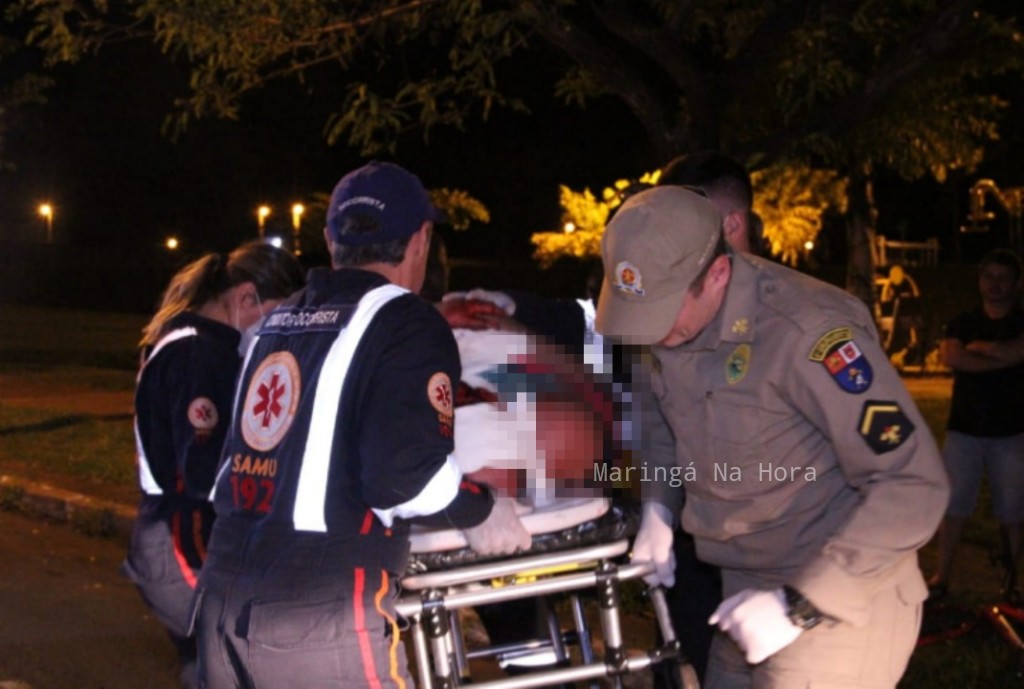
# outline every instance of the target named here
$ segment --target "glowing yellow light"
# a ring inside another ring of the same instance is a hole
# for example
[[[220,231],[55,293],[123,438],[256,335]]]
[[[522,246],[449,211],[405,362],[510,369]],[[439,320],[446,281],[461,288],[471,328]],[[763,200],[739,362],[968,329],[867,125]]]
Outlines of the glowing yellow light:
[[[172,251],[177,249],[179,246],[179,240],[174,236],[166,238],[165,245],[167,249]]]
[[[258,226],[259,230],[259,235],[262,239],[264,235],[264,230],[266,218],[271,214],[271,208],[267,205],[260,205],[257,209]]]
[[[296,230],[299,229],[301,222],[301,218],[304,212],[304,206],[300,203],[295,203],[291,209],[292,214],[293,226]]]
[[[572,222],[566,222],[563,229],[565,233],[570,234],[574,232],[576,228],[575,224]]]
[[[53,221],[54,211],[53,206],[49,203],[42,203],[38,208],[39,215],[44,219],[46,227],[46,241],[49,245],[53,243]]]
[[[805,242],[804,247],[808,252],[813,250],[814,248],[814,242],[809,240]]]

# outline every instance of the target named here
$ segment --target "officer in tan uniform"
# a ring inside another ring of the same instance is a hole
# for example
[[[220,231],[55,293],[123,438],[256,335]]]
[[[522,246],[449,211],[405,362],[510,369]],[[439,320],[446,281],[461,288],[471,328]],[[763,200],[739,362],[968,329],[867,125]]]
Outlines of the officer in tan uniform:
[[[713,643],[707,682],[709,688],[894,687],[904,671],[916,639],[926,591],[915,552],[931,538],[949,498],[946,476],[930,431],[880,347],[865,305],[841,290],[781,266],[728,250],[721,237],[721,220],[711,203],[695,192],[677,187],[660,187],[637,194],[622,206],[605,232],[602,249],[605,275],[597,313],[597,330],[626,344],[651,345],[651,388],[657,407],[643,412],[648,444],[640,477],[647,500],[633,558],[654,560],[656,581],[671,585],[671,527],[686,490],[681,525],[695,536],[699,558],[723,568],[724,600],[708,621],[720,630]]]

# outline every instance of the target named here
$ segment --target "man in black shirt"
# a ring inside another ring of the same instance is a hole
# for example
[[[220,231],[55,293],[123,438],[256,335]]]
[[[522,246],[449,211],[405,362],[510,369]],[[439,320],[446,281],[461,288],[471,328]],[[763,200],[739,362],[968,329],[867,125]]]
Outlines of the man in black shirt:
[[[999,249],[988,254],[981,260],[979,274],[980,306],[957,316],[948,325],[939,349],[944,363],[955,371],[952,403],[943,455],[952,484],[951,500],[939,532],[939,568],[928,584],[934,597],[946,592],[955,552],[964,524],[973,511],[983,474],[988,473],[994,513],[1002,528],[1008,572],[1013,572],[1019,555],[1021,523],[1024,519],[1024,416],[1020,411],[1024,403],[1024,310],[1020,307],[1021,264],[1018,256],[1009,250]]]

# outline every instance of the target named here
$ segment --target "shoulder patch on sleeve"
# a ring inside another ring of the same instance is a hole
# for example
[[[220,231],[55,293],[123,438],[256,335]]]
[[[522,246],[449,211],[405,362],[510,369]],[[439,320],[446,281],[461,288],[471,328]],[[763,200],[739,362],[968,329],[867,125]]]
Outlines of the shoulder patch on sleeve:
[[[192,400],[188,408],[188,418],[191,425],[198,431],[208,431],[216,427],[219,419],[218,410],[212,401],[206,397],[201,396]]]
[[[838,343],[852,340],[852,330],[847,327],[832,329],[817,341],[810,352],[809,359],[813,361],[822,362],[830,350]]]
[[[219,414],[216,406],[208,397],[200,396],[192,400],[189,405],[187,411],[188,420],[194,430],[196,442],[200,445],[205,445],[213,433],[219,422]]]
[[[907,440],[916,428],[895,401],[887,401],[869,400],[864,403],[858,426],[858,431],[862,437],[875,454],[882,454],[897,448]]]
[[[428,399],[437,412],[441,414],[450,415],[453,413],[453,399],[451,383],[447,374],[443,372],[437,372],[430,378],[427,388]]]
[[[455,401],[450,378],[446,373],[439,371],[432,375],[428,382],[427,389],[427,399],[437,413],[440,435],[445,438],[454,438],[454,405]]]
[[[852,330],[847,327],[832,329],[819,339],[812,348],[808,358],[823,365],[827,372],[844,391],[855,394],[862,393],[869,388],[873,379],[873,371],[870,364],[852,338]]]

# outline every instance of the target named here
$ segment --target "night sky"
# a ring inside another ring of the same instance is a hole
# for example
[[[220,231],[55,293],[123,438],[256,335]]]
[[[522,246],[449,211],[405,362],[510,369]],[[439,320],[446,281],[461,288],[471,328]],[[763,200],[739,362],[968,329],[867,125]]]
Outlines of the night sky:
[[[16,172],[0,174],[0,239],[23,239],[44,231],[36,209],[40,202],[51,199],[56,209],[54,228],[59,243],[158,245],[167,235],[181,236],[186,251],[225,250],[256,234],[255,207],[268,202],[276,211],[267,227],[290,227],[288,207],[316,192],[329,192],[341,175],[367,160],[343,142],[329,148],[321,132],[336,99],[326,80],[302,87],[294,83],[280,83],[245,99],[240,121],[208,120],[193,123],[176,144],[159,132],[174,96],[184,93],[185,73],[162,60],[153,47],[142,43],[108,49],[78,65],[61,68],[48,106],[37,108],[9,136],[6,154],[17,166]],[[427,187],[463,188],[478,198],[491,210],[492,222],[457,235],[443,228],[455,256],[526,259],[530,254],[529,234],[559,226],[558,183],[599,190],[619,177],[639,174],[656,165],[641,128],[618,102],[607,99],[584,110],[562,106],[550,93],[550,82],[537,65],[526,64],[513,77],[527,84],[536,79],[530,103],[532,117],[498,109],[488,122],[473,121],[466,131],[434,129],[427,144],[418,132],[401,139],[396,153],[377,156],[399,162],[420,175]],[[304,220],[321,224],[322,217]]]

